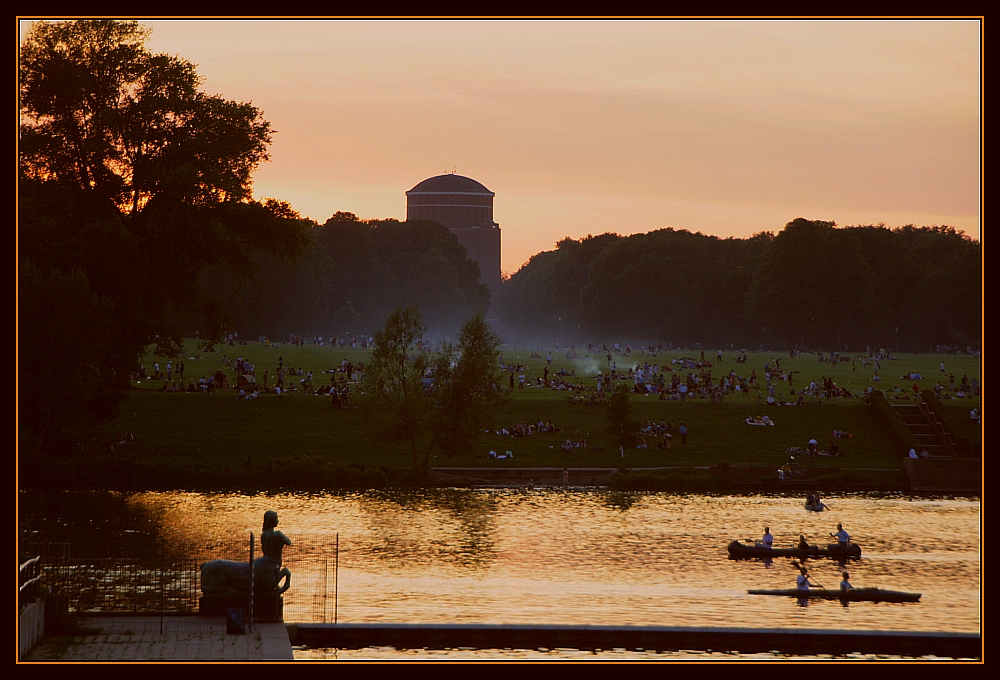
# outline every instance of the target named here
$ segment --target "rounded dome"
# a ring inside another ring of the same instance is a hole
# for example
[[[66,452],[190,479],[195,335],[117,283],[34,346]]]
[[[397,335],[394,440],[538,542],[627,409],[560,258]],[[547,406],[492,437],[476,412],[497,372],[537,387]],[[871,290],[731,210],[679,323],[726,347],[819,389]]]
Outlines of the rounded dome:
[[[438,194],[467,194],[494,197],[494,193],[477,181],[467,177],[454,174],[445,174],[426,179],[407,191],[405,195]]]

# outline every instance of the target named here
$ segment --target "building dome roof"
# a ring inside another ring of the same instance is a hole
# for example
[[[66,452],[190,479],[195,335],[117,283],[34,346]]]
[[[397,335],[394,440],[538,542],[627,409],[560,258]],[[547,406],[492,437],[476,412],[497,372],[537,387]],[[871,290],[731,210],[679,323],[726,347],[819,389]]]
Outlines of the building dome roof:
[[[473,179],[455,174],[445,174],[426,179],[407,191],[405,195],[436,194],[468,194],[494,197],[496,195],[480,183]]]

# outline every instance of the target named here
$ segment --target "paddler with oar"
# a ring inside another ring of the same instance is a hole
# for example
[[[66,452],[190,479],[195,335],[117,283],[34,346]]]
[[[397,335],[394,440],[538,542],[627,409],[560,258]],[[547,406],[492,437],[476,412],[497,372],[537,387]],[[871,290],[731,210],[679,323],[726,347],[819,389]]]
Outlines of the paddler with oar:
[[[808,572],[804,565],[795,563],[800,572],[799,576],[797,578],[797,589],[801,591],[808,591],[811,586],[814,587],[823,588],[824,587],[816,583],[811,583],[809,580]]]
[[[830,536],[836,538],[838,542],[838,547],[846,549],[850,543],[850,537],[848,534],[843,528],[842,524],[837,523],[837,533],[831,533]]]

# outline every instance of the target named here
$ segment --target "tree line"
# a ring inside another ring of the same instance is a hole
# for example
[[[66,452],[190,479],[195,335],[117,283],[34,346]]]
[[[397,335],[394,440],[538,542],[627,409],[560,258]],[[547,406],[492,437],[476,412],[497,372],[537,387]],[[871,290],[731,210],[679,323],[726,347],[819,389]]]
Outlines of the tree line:
[[[763,232],[746,239],[724,238],[668,228],[624,237],[613,233],[559,241],[555,250],[536,254],[505,283],[498,313],[506,328],[522,336],[551,339],[561,334],[571,341],[622,339],[682,346],[698,342],[712,346],[832,349],[878,347],[908,351],[942,345],[979,346],[981,331],[981,243],[952,228],[870,225],[839,228],[833,223],[800,218],[788,223],[778,234]]]
[[[479,268],[445,226],[429,221],[363,220],[351,213],[337,212],[321,226],[313,222],[308,229],[309,243],[300,257],[294,261],[260,253],[254,281],[244,286],[220,267],[206,274],[203,284],[218,299],[226,300],[232,329],[246,337],[286,338],[290,335],[346,336],[371,335],[397,306],[418,308],[433,337],[455,333],[466,319],[488,307],[490,294],[486,285],[478,283]]]

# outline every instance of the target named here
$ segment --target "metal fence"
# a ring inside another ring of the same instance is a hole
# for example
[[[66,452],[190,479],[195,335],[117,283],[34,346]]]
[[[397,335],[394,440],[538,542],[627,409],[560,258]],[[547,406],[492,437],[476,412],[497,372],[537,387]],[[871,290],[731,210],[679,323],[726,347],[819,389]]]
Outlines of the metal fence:
[[[100,618],[100,627],[107,632],[118,632],[116,621],[130,630],[135,627],[135,617],[159,618],[158,622],[150,621],[150,625],[169,628],[169,616],[198,614],[201,592],[201,563],[216,559],[246,562],[261,554],[251,533],[244,539],[176,547],[164,541],[143,539],[108,542],[30,542],[21,546],[23,554],[38,556],[21,568],[21,583],[46,584],[71,613]],[[293,573],[293,586],[285,595],[285,620],[304,622],[334,622],[337,618],[337,587],[339,556],[339,537],[333,535],[330,540],[317,545],[298,545],[284,560]],[[252,601],[247,623],[253,621]]]
[[[320,546],[309,546],[309,552],[301,555],[292,554],[284,563],[293,573],[293,585],[284,597],[284,620],[305,623],[329,623],[338,621],[339,559],[339,539],[335,537],[331,541]]]

